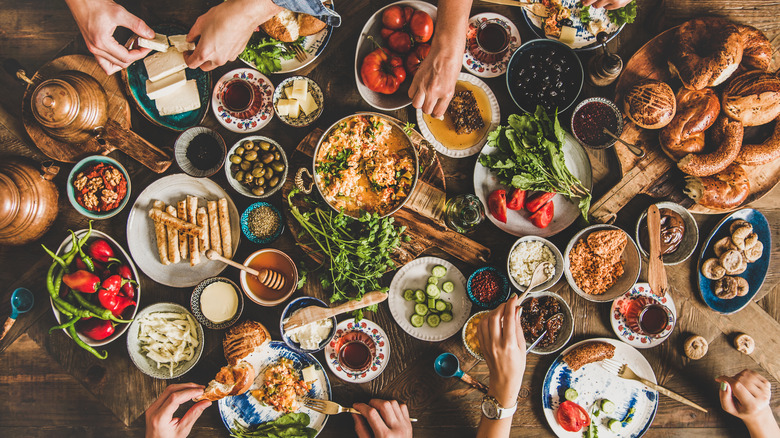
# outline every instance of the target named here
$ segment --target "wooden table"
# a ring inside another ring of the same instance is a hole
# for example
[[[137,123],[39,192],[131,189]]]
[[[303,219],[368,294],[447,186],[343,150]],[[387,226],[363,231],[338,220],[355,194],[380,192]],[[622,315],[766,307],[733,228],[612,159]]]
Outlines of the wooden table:
[[[108,347],[109,358],[102,362],[75,346],[60,330],[49,335],[48,328],[55,324],[42,283],[49,260],[38,245],[57,246],[68,229],[82,229],[88,222],[69,205],[64,192],[65,179],[71,165],[65,165],[55,181],[61,189],[60,214],[53,228],[39,241],[23,247],[0,247],[0,318],[10,313],[9,297],[14,287],[25,286],[36,292],[35,310],[21,317],[0,348],[0,436],[141,436],[144,426],[142,412],[169,382],[151,379],[136,369],[128,358],[123,337]],[[780,332],[780,274],[773,268],[755,302],[734,316],[721,316],[709,310],[697,295],[692,262],[668,268],[679,317],[677,329],[665,344],[643,352],[652,365],[659,382],[710,410],[706,415],[663,397],[649,436],[746,436],[740,421],[720,411],[715,376],[735,373],[745,368],[760,369],[774,384],[772,405],[776,416],[780,413],[780,344],[775,338]],[[456,381],[438,378],[432,370],[433,357],[444,351],[454,352],[471,375],[488,383],[487,367],[470,359],[457,336],[439,344],[417,341],[398,328],[384,304],[372,318],[384,328],[392,341],[393,352],[387,370],[371,384],[349,385],[332,376],[334,399],[346,404],[375,397],[395,398],[409,403],[411,414],[420,420],[415,426],[415,436],[473,436],[480,417],[478,405],[482,395]],[[59,54],[86,53],[83,41],[64,3],[58,0],[19,2],[0,0],[0,57],[15,57],[32,71]],[[609,45],[626,59],[653,35],[688,18],[709,13],[727,16],[761,27],[779,47],[780,23],[776,19],[780,3],[763,0],[741,0],[738,8],[727,0],[641,0],[638,21],[628,27]],[[353,76],[354,49],[359,30],[372,12],[389,1],[350,0],[343,26],[336,30],[322,57],[302,71],[322,85],[329,109],[315,125],[324,127],[346,114],[371,109],[356,92]],[[518,412],[514,417],[513,436],[551,436],[539,403],[541,383],[553,357],[529,355]],[[0,72],[0,149],[3,154],[25,155],[41,160],[45,158],[28,140],[19,122],[23,86]],[[216,1],[145,0],[126,4],[150,24],[175,20],[190,25]],[[609,306],[587,302],[575,295],[563,281],[554,288],[570,303],[575,316],[575,341],[598,336],[614,337],[608,325]],[[222,332],[206,330],[205,351],[200,363],[180,381],[207,382],[224,362],[220,345]],[[443,158],[449,195],[472,192],[471,174],[476,158],[456,160]],[[486,221],[472,236],[493,249],[493,265],[502,266],[513,239]],[[142,276],[142,308],[156,301],[172,301],[187,305],[191,289],[163,287]],[[614,182],[616,164],[613,154],[591,154],[598,196]],[[151,125],[133,111],[134,130],[169,152],[177,134]],[[289,128],[274,120],[261,133],[278,140],[289,153],[310,130]],[[130,170],[133,186],[132,199],[158,177],[117,151],[112,154]],[[681,354],[681,343],[690,333],[701,334],[710,341],[710,352],[703,360],[691,362]],[[277,340],[281,308],[263,309],[250,303],[242,316],[263,322]],[[196,425],[192,436],[227,436],[216,409],[210,407]],[[630,231],[638,214],[652,202],[643,196],[632,201],[618,216],[617,224]],[[99,221],[96,226],[126,245],[125,228],[129,208],[111,220]],[[761,209],[772,224],[780,222],[780,188],[751,206]],[[514,19],[526,40],[533,37],[519,10],[476,3],[473,12],[496,11]],[[730,341],[742,330],[760,339],[756,353],[750,357],[737,353]],[[353,436],[351,419],[347,416],[331,417],[321,437]],[[486,81],[497,93],[504,118],[517,110],[509,100],[502,77]],[[275,245],[299,260],[306,259],[287,233]],[[229,145],[241,137],[220,128],[211,113],[203,124],[218,129]],[[721,216],[697,216],[703,239]],[[576,224],[552,239],[561,249],[583,224]],[[258,247],[244,240],[235,258],[242,259]],[[227,188],[240,211],[252,202]],[[597,95],[611,96],[612,90],[585,87],[584,96]],[[310,281],[302,293],[322,297],[323,291]],[[413,111],[406,109],[390,113],[404,120],[414,120]],[[772,255],[777,257],[780,228],[774,227]],[[216,77],[242,64],[233,63],[216,71]],[[476,268],[453,260],[466,275]],[[212,179],[227,187],[223,173]],[[283,202],[278,194],[269,201],[278,206]],[[237,271],[229,269],[224,274],[237,280]],[[455,258],[432,250],[433,255]],[[272,76],[275,83],[284,76]],[[175,164],[167,173],[177,172]]]

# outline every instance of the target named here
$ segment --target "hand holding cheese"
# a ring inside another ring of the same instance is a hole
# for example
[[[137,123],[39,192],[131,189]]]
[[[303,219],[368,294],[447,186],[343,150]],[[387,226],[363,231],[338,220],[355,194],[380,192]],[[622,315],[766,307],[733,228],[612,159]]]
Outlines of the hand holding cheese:
[[[201,105],[199,91],[195,80],[187,80],[185,70],[187,66],[180,48],[189,49],[192,43],[182,42],[183,35],[168,36],[160,34],[156,34],[154,39],[138,38],[138,44],[148,48],[152,48],[159,52],[144,58],[144,64],[149,78],[146,82],[146,91],[149,98],[154,100],[158,111],[161,116],[174,115],[198,109]],[[168,47],[169,39],[174,42],[174,47]]]

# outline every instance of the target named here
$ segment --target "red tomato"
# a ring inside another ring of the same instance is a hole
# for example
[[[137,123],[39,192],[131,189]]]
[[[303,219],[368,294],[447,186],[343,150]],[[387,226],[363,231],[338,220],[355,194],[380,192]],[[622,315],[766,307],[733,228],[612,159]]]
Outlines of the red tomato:
[[[406,61],[406,69],[408,73],[412,76],[414,76],[423,60],[427,57],[432,47],[428,44],[420,44],[407,56]]]
[[[385,41],[389,38],[389,36],[395,32],[395,30],[383,27],[380,32],[380,33],[382,37]]]
[[[498,220],[503,223],[506,223],[507,217],[506,191],[502,189],[498,189],[491,193],[488,198],[488,207],[491,214]]]
[[[404,81],[406,77],[406,72],[403,67],[403,61],[400,57],[390,54],[386,49],[378,48],[365,56],[361,68],[361,78],[363,82],[370,90],[384,94],[392,94],[396,92]]]
[[[555,193],[545,192],[536,192],[526,200],[525,207],[530,213],[534,213],[537,211],[545,204],[551,199],[555,196]]]
[[[384,26],[389,29],[396,30],[400,29],[407,23],[408,19],[404,15],[404,11],[402,7],[397,5],[393,5],[384,10],[382,17],[382,22]]]
[[[539,228],[546,228],[551,222],[553,218],[554,214],[554,205],[552,200],[550,200],[528,218],[533,225]]]
[[[432,19],[428,14],[423,11],[417,10],[414,13],[410,21],[409,20],[410,29],[415,41],[424,43],[429,41],[433,34],[434,28],[434,24]]]
[[[590,417],[585,409],[573,402],[567,400],[561,403],[555,415],[557,421],[566,431],[573,432],[579,432],[582,428],[590,425]]]
[[[511,191],[509,200],[507,203],[507,208],[513,210],[518,210],[522,209],[524,205],[526,192],[524,190],[516,189],[516,188]]]
[[[400,31],[394,31],[387,39],[387,46],[393,51],[401,54],[405,54],[409,52],[412,48],[413,44],[412,38],[406,32]]]
[[[408,6],[404,6],[403,9],[403,15],[405,20],[405,24],[408,24],[412,17],[415,11],[414,7]]]

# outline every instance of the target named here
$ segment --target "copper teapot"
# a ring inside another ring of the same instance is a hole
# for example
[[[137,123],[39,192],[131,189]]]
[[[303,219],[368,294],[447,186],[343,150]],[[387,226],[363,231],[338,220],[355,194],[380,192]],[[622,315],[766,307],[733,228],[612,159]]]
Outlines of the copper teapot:
[[[40,165],[34,161],[20,156],[6,157],[0,160],[0,245],[22,245],[38,239],[51,227],[58,213],[58,203],[59,193],[52,180],[60,169],[51,162],[45,162]]]

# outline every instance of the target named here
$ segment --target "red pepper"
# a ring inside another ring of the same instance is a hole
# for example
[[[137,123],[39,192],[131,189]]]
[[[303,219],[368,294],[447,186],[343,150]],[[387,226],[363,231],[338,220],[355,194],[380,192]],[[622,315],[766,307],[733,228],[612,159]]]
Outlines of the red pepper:
[[[535,213],[536,212],[551,199],[555,196],[556,193],[544,192],[536,192],[535,194],[529,197],[525,204],[525,208],[531,213]]]
[[[551,222],[553,218],[554,214],[554,204],[552,200],[550,200],[528,218],[533,225],[539,228],[546,228]]]
[[[102,263],[107,263],[115,259],[115,253],[109,242],[103,239],[96,239],[89,243],[86,249],[86,253],[93,259]]]
[[[111,311],[114,316],[121,317],[125,309],[132,306],[136,306],[136,302],[130,298],[124,296],[120,294],[116,296],[117,302],[115,307]]]
[[[135,282],[133,277],[133,273],[130,267],[125,264],[121,264],[117,270],[117,274],[121,276],[123,279],[130,280],[121,287],[121,293],[129,298],[133,298],[135,294],[134,285]]]
[[[63,282],[70,288],[79,292],[88,293],[95,293],[98,289],[101,283],[100,278],[97,276],[85,270],[78,270],[74,272],[63,276]]]
[[[490,212],[495,218],[501,222],[506,223],[507,219],[506,190],[500,189],[491,193],[488,198],[488,207]]]
[[[92,339],[98,341],[106,339],[114,333],[115,329],[114,324],[109,320],[104,320],[97,318],[81,319],[77,324],[78,331]]]
[[[510,194],[510,198],[507,203],[507,208],[511,210],[519,210],[523,208],[525,201],[526,191],[514,188]]]
[[[136,303],[129,298],[118,295],[121,289],[130,280],[123,279],[120,275],[116,274],[107,278],[101,283],[98,298],[101,305],[106,309],[110,310],[115,316],[119,316],[124,309],[129,306]]]

